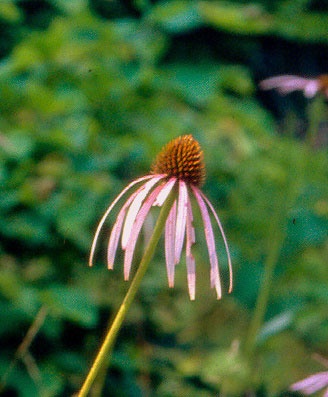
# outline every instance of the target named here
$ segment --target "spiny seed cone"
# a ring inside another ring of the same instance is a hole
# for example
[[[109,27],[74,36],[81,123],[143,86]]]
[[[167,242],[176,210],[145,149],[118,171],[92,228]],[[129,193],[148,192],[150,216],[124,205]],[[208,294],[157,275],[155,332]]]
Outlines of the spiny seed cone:
[[[184,135],[186,136],[179,137],[165,145],[164,147],[158,155],[155,162],[152,167],[152,172],[155,174],[166,174],[170,177],[175,177],[184,181],[187,183],[199,186],[203,184],[205,176],[205,168],[203,160],[203,153],[197,141],[190,135]]]

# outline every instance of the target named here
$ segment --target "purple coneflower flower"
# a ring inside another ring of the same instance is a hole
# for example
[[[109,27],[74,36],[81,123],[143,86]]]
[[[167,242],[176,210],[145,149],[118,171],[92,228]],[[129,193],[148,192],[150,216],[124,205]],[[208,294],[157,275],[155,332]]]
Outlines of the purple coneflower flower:
[[[305,97],[310,98],[314,97],[317,93],[321,92],[323,94],[328,97],[328,74],[323,74],[315,78],[305,78],[297,76],[291,75],[281,75],[270,78],[264,80],[259,83],[260,88],[266,90],[273,89],[277,89],[280,94],[287,94],[297,90],[302,90]]]
[[[212,212],[222,235],[228,258],[230,276],[229,293],[232,288],[232,270],[228,244],[220,221],[212,205],[200,189],[204,180],[205,170],[202,151],[197,141],[190,135],[186,135],[173,140],[162,149],[153,165],[151,174],[138,179],[129,184],[116,198],[107,210],[98,225],[93,242],[90,255],[89,265],[92,265],[96,245],[102,226],[112,209],[125,193],[137,184],[142,184],[129,197],[121,208],[112,229],[108,243],[107,260],[109,269],[113,269],[116,252],[121,234],[121,246],[125,253],[124,260],[124,279],[128,281],[134,252],[137,240],[145,220],[152,206],[162,206],[172,190],[176,189],[177,193],[165,225],[165,255],[169,287],[174,287],[174,279],[175,267],[180,261],[183,246],[185,241],[188,288],[191,301],[195,299],[195,260],[192,253],[192,246],[195,242],[195,231],[193,225],[192,205],[190,196],[193,195],[199,207],[203,221],[210,262],[210,279],[211,287],[215,289],[219,300],[222,294],[214,234],[208,209]]]

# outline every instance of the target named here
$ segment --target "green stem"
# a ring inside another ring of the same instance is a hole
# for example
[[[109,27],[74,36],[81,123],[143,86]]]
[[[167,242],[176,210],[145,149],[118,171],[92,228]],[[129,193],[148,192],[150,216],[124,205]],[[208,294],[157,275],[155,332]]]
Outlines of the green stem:
[[[23,340],[17,349],[15,355],[8,368],[1,378],[0,387],[0,394],[5,387],[8,377],[15,366],[20,359],[24,359],[24,357],[28,352],[28,350],[38,332],[43,325],[47,315],[48,315],[48,309],[44,304],[38,312],[32,324],[26,334]]]
[[[119,330],[128,310],[132,303],[138,289],[149,264],[153,256],[158,243],[166,221],[176,195],[177,194],[173,190],[163,205],[156,224],[151,238],[145,251],[137,271],[119,310],[109,330],[94,362],[80,391],[77,397],[86,397],[99,371],[104,365],[108,358],[108,354],[114,343]]]
[[[246,341],[245,349],[246,355],[250,358],[252,358],[256,345],[256,340],[259,332],[262,326],[271,291],[271,286],[277,261],[278,261],[281,249],[285,236],[280,229],[279,225],[281,217],[277,215],[275,224],[272,226],[269,240],[270,242],[270,247],[264,266],[264,273],[254,312]]]
[[[316,139],[321,121],[323,120],[326,109],[324,98],[323,94],[318,95],[309,103],[307,111],[309,123],[309,125],[305,139],[305,143],[311,148],[315,148]]]
[[[105,383],[107,373],[110,362],[110,361],[111,360],[107,359],[102,367],[99,371],[97,375],[92,388],[90,394],[91,397],[99,397],[102,395],[102,391]],[[112,345],[112,349],[111,349],[107,352],[107,356],[108,358],[111,356],[113,347]],[[109,325],[108,327],[108,333],[109,331]]]
[[[274,276],[275,268],[279,258],[282,247],[286,234],[283,225],[286,221],[289,210],[293,205],[298,195],[298,193],[304,173],[304,165],[303,156],[298,153],[298,151],[290,150],[291,164],[295,164],[293,173],[290,173],[288,183],[286,184],[285,195],[281,195],[277,201],[278,205],[272,226],[269,233],[268,242],[269,246],[267,256],[264,265],[264,273],[256,303],[254,312],[246,338],[244,349],[247,358],[251,361],[254,355],[258,335],[263,323],[270,296],[272,283]]]

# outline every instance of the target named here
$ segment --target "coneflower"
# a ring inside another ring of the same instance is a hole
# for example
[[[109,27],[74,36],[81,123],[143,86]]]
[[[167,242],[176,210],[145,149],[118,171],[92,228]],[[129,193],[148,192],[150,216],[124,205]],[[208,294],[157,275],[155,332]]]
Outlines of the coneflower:
[[[140,285],[149,263],[152,258],[162,232],[165,228],[165,251],[166,263],[169,286],[173,288],[175,266],[180,260],[184,243],[186,252],[187,276],[190,299],[195,300],[195,260],[192,254],[192,246],[195,242],[191,196],[192,194],[200,209],[209,254],[211,287],[216,288],[217,298],[221,298],[222,293],[214,235],[209,212],[209,208],[217,223],[223,238],[228,258],[230,276],[229,293],[232,288],[232,273],[230,256],[227,242],[219,219],[212,205],[200,189],[204,180],[205,170],[202,151],[197,141],[189,134],[178,138],[167,144],[159,154],[152,168],[151,174],[131,182],[117,197],[109,207],[100,221],[96,231],[91,250],[89,264],[92,265],[97,241],[104,222],[113,208],[125,193],[137,185],[141,184],[128,198],[122,206],[118,214],[109,238],[107,254],[108,268],[113,269],[116,251],[121,237],[121,246],[124,252],[124,279],[128,281],[134,252],[138,237],[147,216],[152,206],[160,206],[161,210],[140,263],[125,297],[78,395],[80,397],[86,397],[98,373],[105,363],[124,319]]]
[[[169,288],[174,286],[175,265],[179,263],[184,243],[185,243],[188,286],[191,301],[195,299],[195,260],[192,254],[192,246],[195,242],[195,233],[193,222],[192,206],[190,197],[194,196],[201,212],[209,256],[210,268],[210,285],[216,289],[217,299],[221,299],[222,291],[214,235],[209,210],[213,214],[222,236],[227,254],[230,274],[229,293],[232,288],[232,273],[230,256],[227,241],[220,221],[212,205],[200,189],[204,181],[205,171],[202,151],[197,141],[190,135],[185,135],[169,142],[158,155],[152,167],[152,173],[136,180],[129,184],[117,197],[109,207],[102,218],[96,231],[91,250],[89,265],[92,265],[96,245],[102,226],[112,209],[125,193],[138,184],[142,185],[132,193],[122,206],[114,224],[109,238],[107,254],[108,268],[113,269],[116,252],[121,236],[121,246],[124,252],[124,279],[128,281],[135,247],[138,237],[145,220],[152,206],[162,206],[172,191],[176,189],[176,195],[165,224],[165,254]]]

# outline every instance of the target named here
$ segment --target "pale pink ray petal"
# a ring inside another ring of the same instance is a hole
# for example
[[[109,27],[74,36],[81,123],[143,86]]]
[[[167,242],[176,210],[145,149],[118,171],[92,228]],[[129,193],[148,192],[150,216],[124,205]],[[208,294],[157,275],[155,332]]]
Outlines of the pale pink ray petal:
[[[134,199],[128,211],[124,224],[122,236],[122,240],[121,244],[123,250],[126,249],[127,243],[128,243],[132,228],[142,203],[149,192],[159,180],[163,178],[163,176],[157,176],[157,175],[143,185]]]
[[[191,249],[192,246],[195,242],[195,231],[193,225],[193,219],[191,203],[188,197],[187,215],[186,232],[187,237],[186,238],[186,255],[187,275],[188,285],[190,300],[195,300],[195,285],[196,281],[195,264],[195,260],[192,254]]]
[[[168,281],[169,287],[172,288],[174,287],[174,282],[175,260],[174,256],[175,248],[174,250],[175,245],[174,242],[176,222],[176,200],[175,200],[171,209],[165,225],[165,252],[166,262]]]
[[[295,91],[300,90],[304,90],[304,87],[306,86],[297,87],[299,86],[289,85],[286,85],[282,86],[276,87],[277,91],[282,95],[286,95]]]
[[[155,219],[154,214],[150,213],[149,214],[145,220],[144,224],[143,225],[143,249],[145,250],[149,243],[153,233],[154,227],[155,226],[154,219]]]
[[[211,288],[214,288],[215,284],[215,274],[214,269],[215,271],[215,266],[213,266],[211,260],[211,255],[210,258],[210,265],[211,263],[210,272],[210,279],[211,285],[210,283]],[[204,228],[205,236],[206,236],[207,246],[209,242],[208,241],[207,235],[206,228]],[[203,213],[201,213],[203,220]],[[208,248],[209,254],[210,256],[210,251]],[[199,191],[197,188],[197,192],[199,193]],[[214,245],[216,244],[214,243],[213,243]],[[216,250],[215,253],[216,255]],[[195,192],[194,193],[195,195]],[[197,197],[196,198],[197,200]],[[203,222],[204,224],[204,221]],[[213,238],[214,240],[214,237]],[[217,260],[216,261],[217,263]]]
[[[137,179],[132,182],[125,188],[123,190],[115,199],[112,203],[108,208],[103,216],[100,221],[97,227],[93,241],[90,253],[89,262],[89,266],[92,266],[93,262],[93,259],[97,241],[102,227],[109,214],[112,209],[123,195],[132,187],[136,184],[144,180],[148,179],[153,178],[153,175],[147,175],[149,176],[142,177]]]
[[[145,188],[143,184],[137,191],[132,194],[122,208],[118,215],[115,223],[112,229],[111,235],[109,241],[108,247],[107,254],[108,269],[112,271],[114,263],[117,247],[126,211],[129,206],[139,192]]]
[[[132,229],[130,237],[125,251],[124,266],[124,280],[128,280],[134,251],[137,240],[141,229],[145,219],[153,203],[158,195],[165,185],[159,185],[151,192],[144,202],[138,214]]]
[[[185,234],[186,227],[187,211],[188,193],[187,186],[185,182],[179,179],[179,192],[178,203],[177,218],[176,225],[175,248],[175,264],[179,263],[183,246]]]
[[[304,90],[304,96],[308,98],[311,98],[315,96],[319,90],[319,82],[320,81],[312,79],[314,80],[309,80],[307,84],[305,85]]]
[[[133,193],[125,203],[120,211],[114,224],[111,233],[108,245],[107,256],[108,269],[111,270],[113,269],[116,252],[123,223],[124,219],[127,209],[139,191],[140,189],[137,190],[137,191]]]
[[[314,393],[320,390],[326,386],[327,386],[327,377],[326,377],[323,379],[319,380],[314,384],[303,389],[302,390],[303,393],[309,395]]]
[[[230,280],[229,283],[229,294],[232,290],[233,284],[233,276],[231,260],[229,246],[228,248],[228,243],[226,237],[221,223],[218,217],[214,208],[203,192],[200,191],[200,193],[210,208],[215,218],[220,230],[225,246],[228,259],[229,273]]]
[[[270,78],[264,80],[259,83],[260,88],[266,90],[277,88],[291,86],[289,87],[294,87],[294,89],[302,89],[309,80],[309,79],[293,75],[281,75]]]
[[[157,206],[161,207],[166,200],[172,189],[177,180],[177,178],[176,177],[172,177],[168,182],[163,189],[159,194],[154,203],[153,206]]]
[[[206,205],[201,196],[199,189],[194,186],[192,186],[193,191],[199,206],[201,213],[204,225],[204,230],[208,248],[209,256],[211,267],[211,287],[215,286],[217,294],[217,298],[220,299],[222,294],[220,278],[218,266],[218,262],[216,253],[214,236],[212,227],[210,219]]]
[[[283,86],[292,86],[296,88],[302,89],[309,81],[310,80],[306,78],[296,77],[294,78],[295,77],[287,79],[287,78],[283,81],[279,82],[281,83],[276,85],[278,86],[280,85]]]
[[[285,82],[280,84],[275,87],[274,88],[278,90],[281,94],[285,95],[297,90],[304,90],[305,86],[306,86],[307,82],[298,82],[288,81],[290,82]]]
[[[328,381],[327,380],[327,375],[325,375],[322,379],[318,379],[315,384],[314,384],[303,389],[305,393],[311,394],[327,386]]]
[[[285,74],[287,75],[278,75],[268,78],[264,80],[262,80],[268,84],[277,84],[282,82],[291,81],[304,81],[308,80],[308,78],[299,76],[297,75],[291,75]]]
[[[311,394],[321,389],[326,386],[327,386],[328,382],[328,373],[326,372],[321,372],[316,374],[315,374],[296,383],[291,386],[290,389],[294,391],[301,391],[306,394]]]

